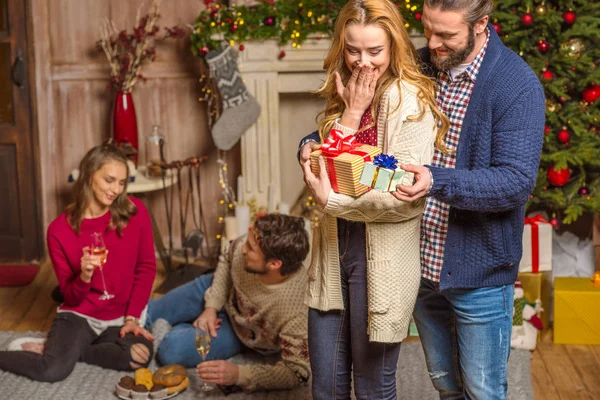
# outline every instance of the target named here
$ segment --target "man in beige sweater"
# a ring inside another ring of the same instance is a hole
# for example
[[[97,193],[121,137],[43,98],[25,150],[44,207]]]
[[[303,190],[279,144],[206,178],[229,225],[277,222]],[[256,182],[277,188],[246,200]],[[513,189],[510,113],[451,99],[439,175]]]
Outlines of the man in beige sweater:
[[[292,388],[308,380],[310,373],[307,338],[307,307],[303,304],[307,283],[307,275],[303,265],[309,250],[308,236],[302,219],[278,214],[270,214],[258,219],[249,233],[232,242],[221,256],[215,273],[202,276],[168,293],[159,299],[151,301],[148,306],[148,325],[162,318],[174,327],[160,343],[157,354],[158,361],[163,364],[180,364],[189,368],[196,366],[197,373],[203,381],[224,386],[237,385],[247,391]],[[281,354],[278,363],[239,365],[225,360],[243,351],[245,346],[263,355]],[[200,326],[210,333],[212,341],[207,361],[203,362],[195,348],[195,326]]]

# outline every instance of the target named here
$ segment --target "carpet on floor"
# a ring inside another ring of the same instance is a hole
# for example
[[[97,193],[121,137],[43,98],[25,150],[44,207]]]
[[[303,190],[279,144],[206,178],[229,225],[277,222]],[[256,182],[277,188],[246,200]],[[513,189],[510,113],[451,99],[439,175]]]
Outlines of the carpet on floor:
[[[70,376],[63,381],[52,384],[32,381],[0,370],[0,397],[4,399],[21,400],[105,400],[118,399],[114,392],[114,386],[122,376],[134,374],[104,369],[79,362]],[[439,398],[429,379],[425,364],[423,351],[419,342],[407,342],[402,345],[397,374],[397,386],[398,400],[433,400]],[[508,400],[534,400],[531,378],[531,353],[526,350],[512,350],[508,368]],[[201,398],[208,400],[221,399],[292,400],[311,399],[309,385],[304,386],[288,391],[261,392],[249,394],[243,392],[226,395],[217,389]],[[175,400],[189,400],[198,398],[196,389],[200,383],[193,369],[189,369],[188,374],[192,383],[187,390],[174,397]],[[23,336],[43,337],[44,334],[37,332],[0,332],[0,349],[6,349],[10,341]],[[256,362],[256,357],[251,355],[240,355],[231,360],[238,363]]]
[[[27,265],[12,265],[0,264],[0,286],[22,286],[31,283],[39,271],[40,267],[41,266],[33,264]]]

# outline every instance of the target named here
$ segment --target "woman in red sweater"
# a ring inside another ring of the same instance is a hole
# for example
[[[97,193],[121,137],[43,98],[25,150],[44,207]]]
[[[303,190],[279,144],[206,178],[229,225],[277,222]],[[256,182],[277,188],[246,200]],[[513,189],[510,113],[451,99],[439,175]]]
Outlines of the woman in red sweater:
[[[47,234],[48,249],[64,300],[52,325],[45,344],[23,343],[23,351],[0,351],[0,370],[8,371],[37,381],[54,382],[66,379],[78,361],[118,370],[134,370],[148,365],[153,355],[152,336],[143,328],[146,310],[156,271],[156,263],[150,217],[142,202],[127,195],[128,169],[126,157],[112,144],[103,144],[90,150],[79,164],[80,175],[74,186],[73,201],[64,212],[50,224]],[[101,233],[107,250],[106,256],[89,254],[94,232]],[[113,293],[112,299],[100,300],[104,292]]]

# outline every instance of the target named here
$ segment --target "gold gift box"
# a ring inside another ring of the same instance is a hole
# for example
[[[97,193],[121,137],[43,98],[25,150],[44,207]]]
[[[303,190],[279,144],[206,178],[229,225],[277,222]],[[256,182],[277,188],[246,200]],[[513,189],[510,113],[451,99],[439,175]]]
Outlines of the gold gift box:
[[[337,182],[337,190],[332,182],[333,189],[338,193],[357,197],[367,192],[370,188],[364,185],[359,182],[364,165],[365,160],[361,155],[345,152],[331,159],[332,160]],[[381,153],[381,148],[369,145],[358,145],[351,151],[355,152],[358,151],[366,153],[373,159],[377,155]],[[316,150],[311,153],[310,159],[312,172],[318,177],[320,172],[318,157],[321,156],[321,150]],[[331,164],[324,155],[324,159],[326,166],[327,171]],[[331,175],[328,170],[327,172],[331,181]]]

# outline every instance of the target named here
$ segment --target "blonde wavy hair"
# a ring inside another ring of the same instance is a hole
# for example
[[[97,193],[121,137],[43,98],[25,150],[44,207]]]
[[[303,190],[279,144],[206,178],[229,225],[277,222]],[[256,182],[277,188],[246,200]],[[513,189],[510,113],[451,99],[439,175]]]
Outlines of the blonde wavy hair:
[[[411,121],[417,121],[422,119],[427,108],[431,109],[438,127],[435,143],[437,148],[446,154],[445,137],[449,127],[448,118],[437,109],[435,99],[435,82],[420,72],[415,49],[404,26],[405,22],[396,6],[388,0],[351,0],[342,9],[337,18],[332,43],[325,60],[326,79],[322,87],[314,92],[326,100],[326,108],[317,115],[318,128],[322,143],[334,125],[336,119],[340,118],[344,110],[345,104],[337,92],[335,77],[336,70],[340,75],[345,86],[353,72],[346,66],[344,54],[346,27],[355,24],[364,26],[371,25],[378,26],[386,32],[390,40],[390,65],[384,74],[378,80],[371,109],[373,121],[377,121],[377,112],[384,93],[392,84],[397,84],[400,90],[400,80],[414,85],[417,89],[417,95],[422,104],[421,114],[407,117]],[[369,128],[365,126],[362,130]]]

